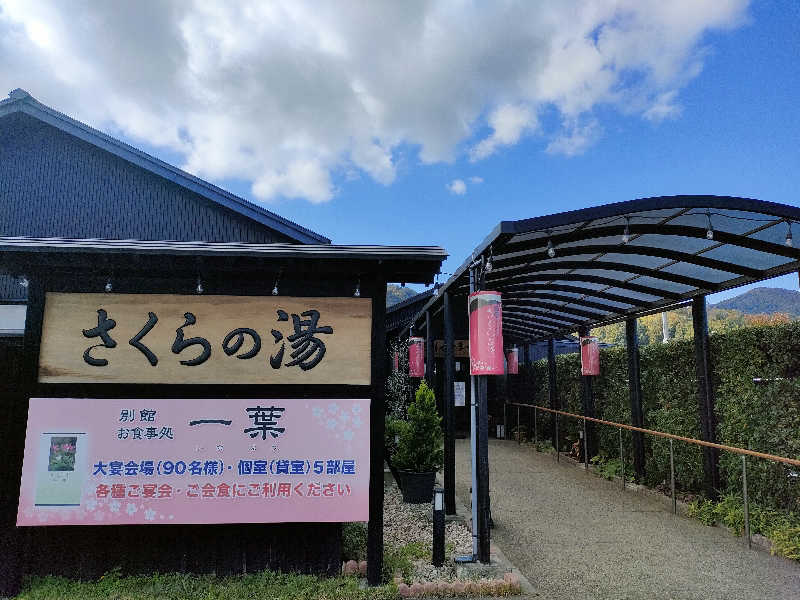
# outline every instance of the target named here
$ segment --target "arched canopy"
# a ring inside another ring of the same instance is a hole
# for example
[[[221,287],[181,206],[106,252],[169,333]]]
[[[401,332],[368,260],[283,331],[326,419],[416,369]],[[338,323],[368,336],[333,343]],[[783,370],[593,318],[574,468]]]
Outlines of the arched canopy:
[[[484,278],[483,288],[502,292],[504,337],[511,342],[525,342],[564,335],[584,327],[593,327],[681,305],[692,298],[796,271],[800,268],[800,249],[793,247],[792,230],[800,236],[800,208],[747,198],[712,196],[673,196],[640,199],[517,221],[501,221],[422,310],[437,310],[444,290],[456,296],[468,294],[470,265],[475,265]]]

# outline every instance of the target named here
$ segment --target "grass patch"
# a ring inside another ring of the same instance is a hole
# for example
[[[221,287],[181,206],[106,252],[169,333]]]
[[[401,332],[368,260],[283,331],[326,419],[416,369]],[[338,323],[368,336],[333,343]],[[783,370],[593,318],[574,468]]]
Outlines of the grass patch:
[[[100,580],[91,582],[79,582],[59,577],[29,578],[17,600],[247,600],[254,599],[287,600],[385,600],[397,598],[396,586],[392,585],[361,589],[357,577],[324,578],[306,575],[288,574],[265,571],[260,573],[239,576],[221,577],[174,573],[143,576],[120,576],[118,572],[107,573]]]
[[[432,554],[430,546],[420,542],[413,542],[398,548],[386,546],[384,550],[383,581],[388,582],[392,581],[395,573],[399,572],[404,579],[410,579],[413,572],[413,561],[418,559],[431,558]]]

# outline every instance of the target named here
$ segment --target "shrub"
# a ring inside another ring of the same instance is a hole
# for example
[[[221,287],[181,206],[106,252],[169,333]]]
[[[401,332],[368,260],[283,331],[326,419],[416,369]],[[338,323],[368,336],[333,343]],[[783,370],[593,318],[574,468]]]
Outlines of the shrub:
[[[385,418],[385,435],[384,446],[391,460],[397,451],[397,447],[399,440],[403,433],[408,427],[408,423],[400,419],[388,416]]]
[[[367,527],[365,523],[357,522],[342,523],[342,561],[355,560],[357,561],[366,560],[367,542]]]
[[[688,515],[701,521],[704,525],[713,526],[717,521],[717,516],[714,503],[710,500],[706,499],[695,499],[688,505]]]
[[[608,480],[611,480],[622,475],[622,462],[618,459],[607,459],[606,457],[596,456],[589,461],[595,465],[597,474]]]
[[[769,537],[772,543],[771,554],[782,556],[793,560],[800,561],[800,526],[790,526],[786,524],[776,527],[771,531]]]
[[[786,324],[743,328],[710,337],[716,395],[717,439],[720,443],[795,458],[800,457],[800,346],[800,320]],[[700,438],[694,348],[692,339],[640,347],[643,407],[645,427],[692,438]],[[793,474],[796,470],[780,463],[748,457],[748,487],[751,499],[762,507],[800,512],[800,479]],[[597,416],[606,420],[631,423],[626,350],[622,348],[601,349],[601,374],[594,379],[595,407]],[[704,492],[702,450],[698,446],[677,442],[674,446],[676,485],[679,490],[695,493]],[[582,414],[580,364],[579,354],[556,356],[559,406],[570,412]],[[668,485],[670,476],[669,440],[645,436],[646,484],[652,487]],[[524,389],[514,389],[518,397],[542,406],[548,406],[547,361],[543,360],[524,368]],[[741,495],[741,456],[720,452],[721,494]],[[610,457],[619,457],[619,434],[615,428],[597,425],[598,454]],[[562,449],[579,439],[580,420],[560,417],[560,444]],[[552,417],[546,413],[538,413],[538,438],[547,439],[552,429]],[[632,463],[631,433],[623,432],[623,449],[627,466]],[[769,379],[768,383],[754,384],[753,378]]]
[[[391,461],[398,469],[417,472],[439,471],[443,463],[443,436],[441,428],[441,418],[438,416],[434,393],[423,380],[416,392],[415,401],[408,407],[408,422],[401,429],[396,451]]]

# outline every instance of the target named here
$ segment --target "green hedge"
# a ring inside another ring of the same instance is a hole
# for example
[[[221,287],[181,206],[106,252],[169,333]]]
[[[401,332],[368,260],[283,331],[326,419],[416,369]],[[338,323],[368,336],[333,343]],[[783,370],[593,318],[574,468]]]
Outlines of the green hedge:
[[[719,443],[800,459],[800,321],[789,324],[748,328],[711,336],[711,349],[716,391],[717,435]],[[698,403],[693,341],[689,340],[644,346],[640,350],[645,427],[688,437],[699,438]],[[631,422],[626,350],[622,347],[601,350],[601,374],[594,381],[596,414],[599,418],[626,423]],[[795,470],[779,463],[748,457],[748,489],[752,498],[765,507],[800,510],[800,477],[792,476]],[[674,441],[677,486],[682,491],[701,493],[703,480],[702,453],[699,446]],[[578,414],[582,412],[579,354],[557,356],[557,372],[560,404],[563,409]],[[516,401],[548,405],[547,361],[543,360],[521,369],[520,383],[509,388],[509,395]],[[644,483],[655,488],[669,483],[669,441],[645,435],[647,475]],[[721,451],[722,494],[741,494],[741,456]],[[619,454],[618,429],[597,425],[599,451],[602,456],[617,458]],[[566,451],[578,438],[580,421],[561,418],[560,448]],[[631,433],[623,431],[623,443],[627,466],[632,464]],[[550,430],[549,418],[539,415],[540,438]],[[775,379],[765,384],[754,384],[753,378]]]

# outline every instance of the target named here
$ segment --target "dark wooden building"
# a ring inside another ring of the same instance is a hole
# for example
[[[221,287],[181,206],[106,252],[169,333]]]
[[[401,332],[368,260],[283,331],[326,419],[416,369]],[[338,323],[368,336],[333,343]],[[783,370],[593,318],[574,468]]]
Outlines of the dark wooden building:
[[[28,305],[23,335],[0,336],[0,435],[6,451],[0,471],[0,541],[5,549],[0,574],[0,596],[14,594],[23,574],[54,574],[90,578],[119,565],[124,572],[175,571],[234,573],[270,568],[327,574],[338,573],[341,529],[338,523],[293,523],[217,525],[139,525],[15,527],[29,397],[62,398],[369,398],[371,424],[369,510],[370,582],[379,580],[382,554],[383,440],[383,388],[386,366],[384,321],[387,281],[431,282],[446,254],[435,247],[335,246],[329,239],[184,172],[39,103],[21,89],[0,103],[0,302]],[[371,300],[372,331],[367,343],[369,385],[316,384],[312,385],[215,384],[43,383],[38,372],[46,296],[52,293],[100,293],[113,289],[114,294],[205,294],[213,296],[359,297]]]

